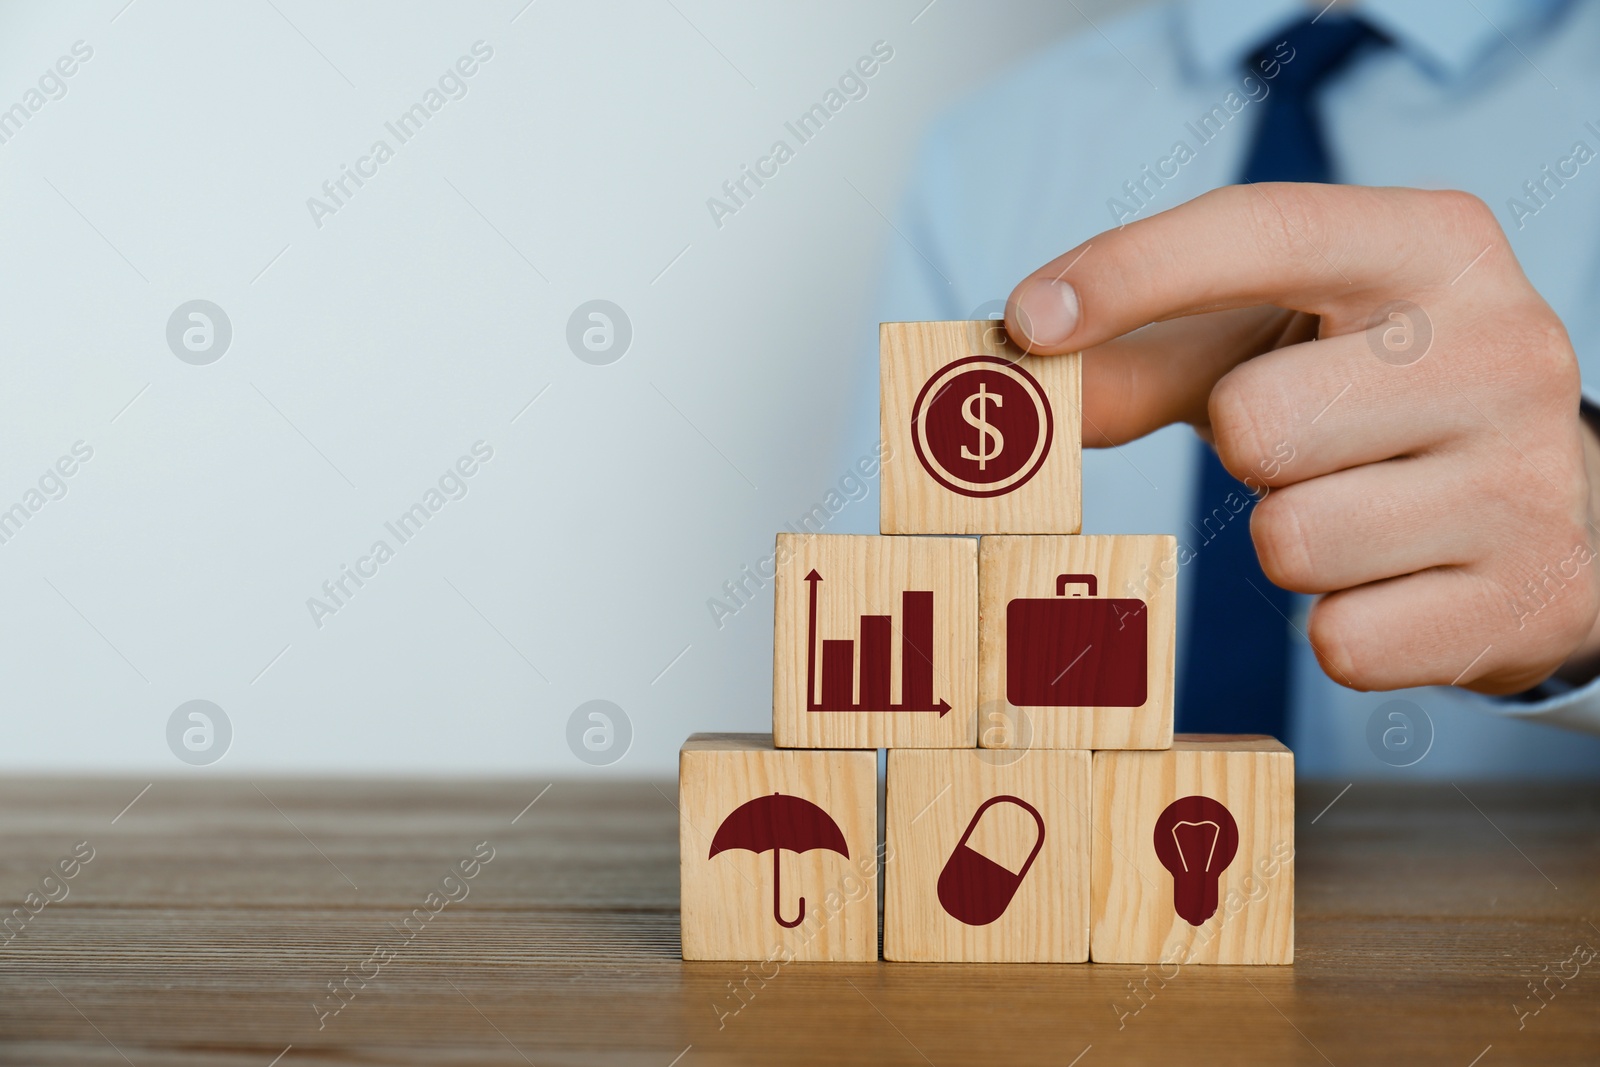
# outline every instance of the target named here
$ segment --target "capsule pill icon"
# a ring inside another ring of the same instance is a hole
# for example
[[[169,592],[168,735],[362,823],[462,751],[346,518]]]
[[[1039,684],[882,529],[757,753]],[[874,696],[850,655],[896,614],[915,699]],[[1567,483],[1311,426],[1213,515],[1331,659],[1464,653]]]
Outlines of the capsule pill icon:
[[[966,925],[981,926],[995,922],[1006,910],[1041,850],[1045,837],[1044,822],[1038,811],[1024,800],[1011,795],[999,795],[984,801],[977,809],[942,870],[937,885],[938,897],[945,912]],[[1031,851],[1019,870],[1014,872],[970,847],[967,842],[990,807],[1002,803],[1014,805],[1029,813],[1036,825],[1036,837]]]

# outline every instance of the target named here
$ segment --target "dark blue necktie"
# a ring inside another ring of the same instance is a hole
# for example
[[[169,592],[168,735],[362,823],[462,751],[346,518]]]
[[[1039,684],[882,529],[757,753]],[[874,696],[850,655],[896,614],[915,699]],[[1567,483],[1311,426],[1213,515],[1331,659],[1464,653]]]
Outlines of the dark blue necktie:
[[[1283,737],[1287,725],[1291,595],[1268,581],[1260,568],[1248,527],[1254,503],[1249,490],[1225,470],[1210,447],[1201,446],[1196,513],[1187,543],[1194,553],[1184,669],[1177,697],[1177,728],[1183,732],[1262,733]],[[1279,64],[1266,98],[1255,106],[1262,109],[1241,178],[1246,183],[1282,181],[1331,182],[1334,174],[1316,107],[1318,91],[1353,57],[1363,43],[1379,38],[1357,19],[1327,17],[1300,21],[1252,58],[1249,73],[1262,80],[1264,62]]]

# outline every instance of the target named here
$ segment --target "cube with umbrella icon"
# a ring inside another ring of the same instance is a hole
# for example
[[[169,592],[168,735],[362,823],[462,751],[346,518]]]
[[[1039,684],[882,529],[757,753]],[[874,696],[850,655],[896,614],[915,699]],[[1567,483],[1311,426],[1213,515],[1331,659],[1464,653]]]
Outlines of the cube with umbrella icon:
[[[878,954],[877,835],[877,760],[875,751],[776,749],[769,734],[694,734],[680,751],[679,799],[683,958],[715,960],[875,960]]]

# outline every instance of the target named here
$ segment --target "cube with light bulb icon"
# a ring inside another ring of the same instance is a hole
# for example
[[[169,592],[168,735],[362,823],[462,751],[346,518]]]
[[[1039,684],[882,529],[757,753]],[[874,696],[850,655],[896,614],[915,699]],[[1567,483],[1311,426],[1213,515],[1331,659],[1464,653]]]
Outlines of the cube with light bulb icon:
[[[1288,964],[1293,962],[1293,755],[1280,741],[1259,735],[1177,735],[1170,749],[1154,751],[1097,751],[1094,755],[1090,957],[1095,962],[1161,964]]]

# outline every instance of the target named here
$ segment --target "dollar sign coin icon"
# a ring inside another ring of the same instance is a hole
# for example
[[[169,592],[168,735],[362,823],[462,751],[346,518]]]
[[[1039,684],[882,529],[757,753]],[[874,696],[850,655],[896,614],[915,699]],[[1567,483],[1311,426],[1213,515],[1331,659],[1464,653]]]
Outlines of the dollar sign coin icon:
[[[999,496],[1017,489],[1035,475],[1048,454],[1053,436],[1053,416],[1043,388],[1026,369],[1004,358],[974,355],[944,365],[922,386],[912,412],[913,447],[924,469],[940,486],[970,498]]]

